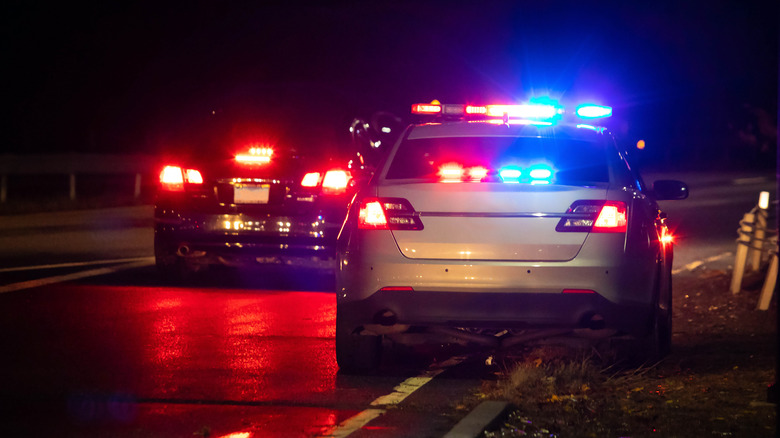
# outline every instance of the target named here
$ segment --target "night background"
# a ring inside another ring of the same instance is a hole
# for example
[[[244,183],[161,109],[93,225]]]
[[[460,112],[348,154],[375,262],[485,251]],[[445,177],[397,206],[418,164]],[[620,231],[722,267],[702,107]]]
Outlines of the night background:
[[[64,152],[155,154],[179,148],[255,140],[309,149],[338,150],[349,146],[348,126],[352,119],[383,109],[407,118],[411,103],[435,100],[452,103],[512,102],[546,94],[569,101],[597,100],[614,106],[613,129],[627,144],[647,140],[641,159],[665,167],[775,167],[778,82],[778,3],[712,1],[688,2],[552,2],[548,1],[418,2],[169,2],[149,3],[9,2],[2,9],[4,153],[20,154]]]

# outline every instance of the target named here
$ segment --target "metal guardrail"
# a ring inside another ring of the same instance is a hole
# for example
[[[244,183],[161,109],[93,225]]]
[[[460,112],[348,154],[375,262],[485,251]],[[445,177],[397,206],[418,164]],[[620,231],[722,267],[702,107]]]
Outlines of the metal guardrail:
[[[126,174],[135,175],[134,199],[140,198],[143,176],[156,173],[159,160],[156,156],[139,154],[57,154],[35,155],[22,155],[2,154],[0,158],[0,203],[4,203],[8,200],[9,176],[16,175],[68,175],[69,197],[72,201],[77,199],[77,179],[79,175],[109,175]]]

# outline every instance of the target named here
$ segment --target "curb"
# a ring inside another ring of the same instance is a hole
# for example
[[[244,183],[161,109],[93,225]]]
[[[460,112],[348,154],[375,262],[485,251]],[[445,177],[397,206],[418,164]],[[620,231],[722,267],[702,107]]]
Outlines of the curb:
[[[497,401],[485,401],[480,404],[450,430],[443,438],[474,438],[478,436],[488,427],[506,412],[509,405],[507,402]]]

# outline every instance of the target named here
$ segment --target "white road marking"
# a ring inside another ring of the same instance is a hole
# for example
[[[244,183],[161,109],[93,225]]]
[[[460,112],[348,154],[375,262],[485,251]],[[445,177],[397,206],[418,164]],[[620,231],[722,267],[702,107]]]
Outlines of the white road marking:
[[[456,356],[435,365],[435,368],[430,368],[420,375],[415,377],[411,377],[402,382],[394,388],[395,392],[379,397],[370,403],[371,406],[392,406],[400,403],[415,391],[449,368],[460,363],[467,358],[464,356]],[[343,438],[360,429],[374,419],[384,414],[387,409],[369,408],[350,418],[344,421],[334,428],[320,436],[330,438]]]
[[[139,257],[135,258],[130,258],[107,260],[97,260],[82,262],[76,262],[44,265],[28,266],[5,268],[0,269],[0,273],[13,272],[17,272],[35,270],[52,269],[73,267],[88,266],[101,265],[106,264],[125,263],[148,260],[151,257]]]
[[[117,266],[87,270],[64,275],[55,276],[27,281],[0,286],[0,294],[64,282],[96,276],[110,274],[125,270],[154,265],[154,257],[146,257],[134,262],[122,264]]]
[[[724,253],[720,254],[707,258],[703,260],[698,260],[687,264],[681,268],[675,269],[671,273],[675,275],[685,271],[692,271],[706,263],[717,261],[727,257],[733,256],[733,253],[729,252]]]
[[[765,177],[747,177],[745,178],[739,178],[732,180],[732,184],[737,185],[741,185],[756,184],[766,182],[769,180]]]
[[[383,409],[367,409],[352,417],[344,421],[332,431],[328,434],[322,436],[331,438],[343,438],[360,429],[374,419],[384,414],[387,411]]]

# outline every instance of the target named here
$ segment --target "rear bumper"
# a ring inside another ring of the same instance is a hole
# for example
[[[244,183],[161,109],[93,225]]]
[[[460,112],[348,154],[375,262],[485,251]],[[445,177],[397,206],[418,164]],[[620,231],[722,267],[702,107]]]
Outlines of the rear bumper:
[[[617,305],[596,294],[487,293],[395,291],[380,291],[363,300],[338,303],[339,311],[348,327],[356,328],[369,325],[387,325],[432,326],[466,328],[519,329],[570,329],[597,328],[611,329],[634,335],[646,334],[652,312],[652,307],[634,304]]]
[[[597,318],[603,328],[639,335],[646,333],[654,307],[659,266],[655,254],[650,251],[630,256],[596,239],[584,246],[574,260],[559,262],[420,260],[403,257],[389,234],[373,233],[362,235],[358,246],[340,251],[337,275],[337,299],[340,315],[355,328],[366,325],[388,323],[377,315],[393,315],[393,323],[414,326],[443,326],[469,328],[549,328],[574,329],[589,327],[593,318]],[[587,290],[593,293],[564,293],[565,290]],[[388,288],[408,288],[408,290],[382,290]]]
[[[182,260],[191,265],[221,265],[244,268],[260,265],[277,264],[331,270],[335,268],[335,244],[340,222],[330,220],[318,212],[299,216],[271,215],[254,216],[240,213],[207,214],[157,209],[155,217],[155,253],[158,259],[165,258],[169,261]]]

